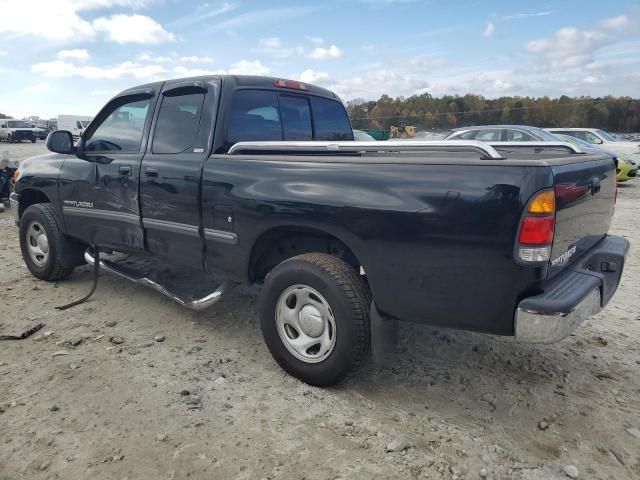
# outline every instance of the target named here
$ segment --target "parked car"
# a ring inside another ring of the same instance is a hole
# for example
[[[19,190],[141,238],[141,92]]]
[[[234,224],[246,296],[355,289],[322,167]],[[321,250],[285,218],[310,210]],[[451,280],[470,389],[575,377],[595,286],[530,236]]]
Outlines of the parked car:
[[[50,130],[46,128],[40,127],[34,124],[30,124],[34,131],[34,136],[38,139],[42,140],[46,140],[46,138],[50,132]]]
[[[576,137],[568,135],[557,134],[556,136],[565,141],[576,145],[586,151],[593,149],[603,151],[613,156],[617,162],[616,166],[617,178],[618,182],[623,182],[628,181],[637,176],[638,168],[638,163],[627,155],[612,151],[589,143]]]
[[[35,129],[28,122],[14,119],[0,119],[0,141],[6,141],[10,143],[17,142],[21,142],[22,140],[26,140],[36,143]]]
[[[585,128],[547,128],[546,131],[555,134],[560,134],[573,136],[593,145],[600,146],[612,151],[631,156],[635,160],[640,160],[640,143],[629,141],[623,141],[604,131],[599,129]]]
[[[188,308],[201,309],[215,303],[236,283],[263,283],[258,313],[265,342],[277,363],[289,373],[313,385],[332,385],[364,362],[371,346],[371,318],[412,321],[508,336],[527,342],[557,342],[609,302],[620,281],[629,244],[625,238],[608,235],[616,194],[615,164],[611,156],[600,152],[579,153],[541,145],[502,148],[471,140],[428,142],[413,141],[355,142],[346,110],[335,94],[320,87],[275,78],[221,75],[155,82],[124,91],[105,104],[76,146],[69,131],[54,131],[46,141],[51,154],[22,162],[11,198],[24,262],[34,277],[52,282],[62,280],[85,261],[155,289]]]
[[[497,142],[501,141],[512,142],[549,141],[553,142],[558,140],[557,138],[540,128],[522,125],[485,125],[481,126],[462,127],[454,130],[449,135],[445,137],[445,140],[473,140],[489,142]]]
[[[356,129],[354,129],[353,132],[354,140],[357,141],[376,141],[376,139],[364,131]]]

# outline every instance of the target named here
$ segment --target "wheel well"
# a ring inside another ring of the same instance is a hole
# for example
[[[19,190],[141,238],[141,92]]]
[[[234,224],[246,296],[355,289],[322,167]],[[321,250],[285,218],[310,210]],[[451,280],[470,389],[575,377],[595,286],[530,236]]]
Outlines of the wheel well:
[[[278,227],[261,235],[254,245],[249,266],[249,281],[253,283],[262,281],[269,271],[286,259],[306,253],[327,253],[337,256],[355,268],[360,268],[361,264],[353,251],[343,242],[334,236],[320,230],[302,227]]]
[[[31,189],[27,189],[20,193],[19,212],[19,216],[21,217],[23,213],[29,206],[40,203],[51,203],[49,199],[45,194],[38,190]]]

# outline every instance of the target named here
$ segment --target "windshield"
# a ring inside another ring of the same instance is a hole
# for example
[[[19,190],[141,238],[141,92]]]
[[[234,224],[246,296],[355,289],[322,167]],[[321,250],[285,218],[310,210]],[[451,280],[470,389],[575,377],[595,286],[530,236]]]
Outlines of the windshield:
[[[608,141],[612,142],[616,142],[620,141],[619,139],[608,133],[604,131],[597,129],[599,130],[595,130],[601,137]]]
[[[7,124],[9,128],[32,128],[27,122],[21,121],[8,121]]]
[[[90,121],[86,120],[84,121],[80,121],[80,123],[82,126],[82,128],[87,128],[88,124],[89,126]]]
[[[594,147],[595,146],[587,142],[576,137],[570,136],[571,135],[558,134],[557,137],[558,137],[562,140],[573,144],[578,146],[582,148],[593,149]]]

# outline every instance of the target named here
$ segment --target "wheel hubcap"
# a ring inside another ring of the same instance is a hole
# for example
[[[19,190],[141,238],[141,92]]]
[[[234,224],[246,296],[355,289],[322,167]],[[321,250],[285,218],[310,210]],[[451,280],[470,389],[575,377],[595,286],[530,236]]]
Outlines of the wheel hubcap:
[[[28,253],[33,263],[40,267],[44,267],[47,263],[49,255],[49,248],[48,239],[44,227],[38,221],[32,221],[29,225],[26,231],[26,242]]]
[[[327,358],[334,349],[336,337],[336,327],[334,315],[326,299],[314,289],[305,285],[295,285],[286,289],[280,296],[276,305],[276,322],[279,335],[286,348],[297,358],[307,363],[317,363]]]

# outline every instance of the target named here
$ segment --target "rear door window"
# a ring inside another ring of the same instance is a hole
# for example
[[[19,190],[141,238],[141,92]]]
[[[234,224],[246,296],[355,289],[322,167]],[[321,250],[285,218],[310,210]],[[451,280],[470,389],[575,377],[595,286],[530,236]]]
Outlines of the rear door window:
[[[494,142],[496,141],[500,141],[501,129],[487,129],[483,130],[479,130],[474,140],[483,141],[490,141]]]
[[[311,101],[315,130],[314,140],[336,141],[343,140],[353,140],[353,134],[351,125],[345,109],[340,102],[324,98],[316,97],[311,97]]]
[[[187,95],[164,96],[158,117],[153,140],[152,152],[162,154],[173,154],[183,152],[193,145],[197,137],[204,100],[205,93],[185,94]]]
[[[529,134],[520,130],[506,129],[507,137],[507,141],[511,142],[530,141],[536,141],[536,138]]]

